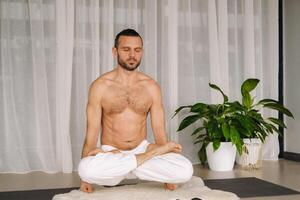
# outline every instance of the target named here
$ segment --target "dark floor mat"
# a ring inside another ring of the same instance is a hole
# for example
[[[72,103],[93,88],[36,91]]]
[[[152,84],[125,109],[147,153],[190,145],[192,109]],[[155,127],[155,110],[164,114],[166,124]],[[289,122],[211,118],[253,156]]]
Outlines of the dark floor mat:
[[[246,178],[220,179],[204,180],[205,185],[212,189],[217,189],[232,192],[239,196],[241,198],[251,197],[268,196],[274,196],[296,194],[300,194],[300,192],[278,185],[256,178],[252,177],[248,177]],[[51,200],[53,196],[57,194],[66,193],[79,188],[64,188],[60,189],[50,189],[38,190],[20,191],[4,192],[0,192],[0,200]]]
[[[212,189],[215,189],[222,190],[235,193],[237,195],[241,198],[253,197],[266,196],[276,196],[283,195],[300,194],[300,192],[291,189],[275,184],[269,182],[253,177],[247,177],[245,178],[221,179],[204,180],[206,186],[207,186]]]
[[[26,190],[27,191],[16,191],[4,192],[0,192],[0,200],[52,200],[53,196],[54,196],[57,194],[67,193],[75,189],[80,189],[77,187],[74,187],[70,188],[50,189]],[[138,180],[136,179],[130,179],[122,181],[119,185],[116,186],[130,185],[134,185],[138,183]],[[104,186],[107,187],[111,187],[109,186]]]
[[[62,193],[67,193],[71,191],[72,190],[77,189],[79,188],[64,188],[60,189],[49,189],[37,190],[19,191],[4,192],[0,192],[0,200],[50,200],[52,199],[54,195]]]

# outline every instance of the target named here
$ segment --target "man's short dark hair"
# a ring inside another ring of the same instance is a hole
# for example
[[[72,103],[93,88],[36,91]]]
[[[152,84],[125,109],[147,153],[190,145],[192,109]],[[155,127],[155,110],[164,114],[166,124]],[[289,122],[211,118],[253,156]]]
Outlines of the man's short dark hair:
[[[125,29],[121,31],[121,32],[116,35],[115,40],[114,47],[117,48],[119,44],[119,40],[120,36],[128,36],[139,37],[141,40],[143,45],[143,42],[142,38],[139,34],[138,32],[137,32],[133,29]]]

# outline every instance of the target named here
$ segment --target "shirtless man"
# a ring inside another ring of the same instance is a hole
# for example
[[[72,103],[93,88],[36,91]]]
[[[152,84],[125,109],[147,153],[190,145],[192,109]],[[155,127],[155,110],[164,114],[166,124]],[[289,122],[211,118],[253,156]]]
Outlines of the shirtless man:
[[[143,42],[141,36],[135,31],[131,29],[125,29],[116,36],[115,45],[112,50],[114,56],[118,62],[117,68],[101,76],[92,83],[89,92],[87,108],[87,129],[86,136],[82,153],[82,159],[78,168],[78,172],[81,179],[81,191],[88,192],[93,192],[91,184],[106,185],[115,185],[126,178],[136,178],[165,183],[165,188],[171,190],[176,189],[176,184],[186,182],[191,178],[193,171],[192,165],[188,159],[180,155],[182,149],[181,145],[174,142],[168,141],[165,130],[164,111],[162,103],[162,97],[159,85],[150,77],[136,70],[141,61],[143,50]],[[150,144],[146,139],[147,132],[146,129],[147,116],[150,111],[151,123],[155,140],[155,144]],[[96,147],[101,127],[101,147]]]

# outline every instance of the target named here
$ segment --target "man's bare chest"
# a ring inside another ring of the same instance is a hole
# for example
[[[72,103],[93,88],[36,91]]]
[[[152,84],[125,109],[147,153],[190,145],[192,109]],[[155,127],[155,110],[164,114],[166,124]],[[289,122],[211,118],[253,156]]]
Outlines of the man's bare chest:
[[[103,98],[102,105],[103,110],[108,114],[116,114],[121,113],[127,108],[139,114],[145,114],[148,112],[152,102],[152,99],[146,88],[141,86],[127,87],[114,86],[110,86],[106,91]]]

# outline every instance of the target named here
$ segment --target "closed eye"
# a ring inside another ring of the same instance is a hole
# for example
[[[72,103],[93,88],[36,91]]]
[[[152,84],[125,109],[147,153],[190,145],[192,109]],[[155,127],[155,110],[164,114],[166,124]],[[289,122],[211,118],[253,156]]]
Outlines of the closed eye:
[[[137,48],[136,47],[135,52],[139,52],[138,53],[142,51],[142,48]]]
[[[131,49],[127,48],[122,48],[123,51],[129,51]]]

